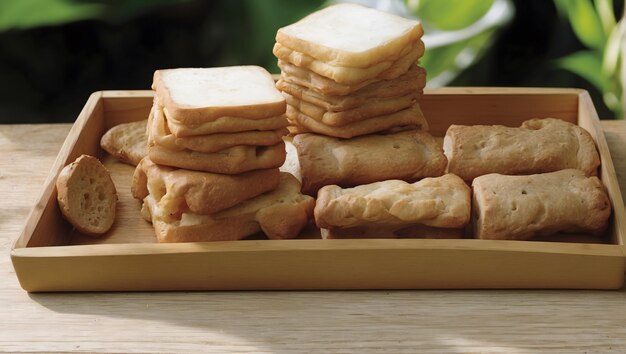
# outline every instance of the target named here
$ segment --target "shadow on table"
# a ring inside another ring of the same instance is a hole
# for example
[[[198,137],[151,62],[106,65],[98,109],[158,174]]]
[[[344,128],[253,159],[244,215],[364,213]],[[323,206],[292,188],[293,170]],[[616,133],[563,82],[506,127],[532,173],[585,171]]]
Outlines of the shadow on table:
[[[509,352],[523,350],[562,347],[562,339],[567,338],[570,348],[600,350],[607,344],[607,333],[619,327],[626,335],[626,291],[616,291],[342,291],[207,292],[143,293],[29,294],[33,300],[54,312],[140,320],[141,326],[160,327],[164,323],[189,328],[209,336],[236,337],[236,343],[244,343],[260,351],[283,352],[324,350],[334,352],[351,349],[404,351],[413,352],[421,347],[433,348],[433,352],[459,352],[491,350],[495,348]],[[625,335],[608,341],[615,348],[621,344],[626,347]]]

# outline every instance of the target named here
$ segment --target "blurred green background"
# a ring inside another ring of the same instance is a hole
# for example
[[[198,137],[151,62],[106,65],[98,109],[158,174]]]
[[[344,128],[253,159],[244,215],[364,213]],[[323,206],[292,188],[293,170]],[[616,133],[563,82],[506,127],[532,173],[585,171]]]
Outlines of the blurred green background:
[[[277,74],[276,61],[271,52],[276,30],[327,4],[320,0],[79,0],[0,0],[0,123],[72,122],[92,91],[110,89],[149,89],[154,70],[161,68],[258,64]],[[362,1],[406,16],[419,18],[425,24],[427,52],[421,63],[428,71],[429,86],[512,86],[577,87],[589,90],[602,118],[623,117],[623,65],[624,23],[620,21],[624,8],[624,0],[402,0]]]

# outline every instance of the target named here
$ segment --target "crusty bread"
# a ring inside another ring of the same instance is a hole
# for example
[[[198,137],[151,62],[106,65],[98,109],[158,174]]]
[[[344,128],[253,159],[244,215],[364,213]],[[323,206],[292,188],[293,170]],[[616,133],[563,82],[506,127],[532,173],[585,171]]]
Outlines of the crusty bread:
[[[407,131],[398,133],[382,135],[370,135],[344,140],[316,134],[301,134],[294,137],[293,143],[297,151],[303,186],[303,192],[310,195],[315,195],[320,187],[334,184],[344,187],[348,187],[391,179],[400,179],[409,182],[414,182],[425,177],[435,177],[444,174],[447,162],[440,144],[436,139],[426,132],[416,131]]]
[[[423,34],[423,30],[419,22],[394,15],[381,11],[353,4],[338,4],[316,12],[295,23],[277,30],[276,38],[277,42],[333,65],[343,66],[368,67],[382,58],[394,58],[410,43],[420,38]]]
[[[142,211],[143,216],[153,223],[158,241],[163,242],[191,242],[239,240],[262,230],[269,239],[288,239],[297,237],[300,232],[307,224],[312,215],[315,202],[313,198],[299,193],[300,187],[298,182],[291,174],[281,173],[279,188],[243,202],[228,209],[209,215],[202,215],[187,213],[183,213],[179,219],[172,219],[158,205],[158,200],[152,195],[148,195],[144,200]]]
[[[261,131],[250,131],[230,133],[221,133],[204,135],[187,137],[177,137],[169,131],[162,110],[157,107],[153,107],[149,120],[148,127],[149,132],[148,137],[150,144],[159,145],[170,150],[189,150],[206,153],[211,153],[216,152],[236,146],[268,146],[275,145],[281,142],[283,136],[288,134],[287,128],[283,128],[275,130]]]
[[[62,214],[78,231],[84,234],[95,236],[105,234],[111,227],[115,220],[117,196],[116,189],[109,173],[97,158],[87,155],[82,155],[73,162],[63,168],[56,181],[57,197]]]
[[[324,86],[318,87],[314,85],[316,80],[311,77],[316,74],[307,73],[305,69],[298,68],[290,64],[279,61],[279,66],[283,68],[281,76],[276,85],[278,89],[300,99],[314,104],[332,112],[344,111],[356,108],[373,100],[386,99],[410,95],[418,99],[422,96],[426,80],[426,73],[424,69],[416,65],[411,66],[405,74],[393,80],[382,80],[375,82],[348,94],[339,96],[325,93]],[[325,85],[332,85],[333,81],[325,80],[332,82]]]
[[[300,67],[305,68],[322,76],[341,84],[352,85],[356,85],[373,79],[388,80],[397,78],[408,71],[411,66],[416,64],[418,60],[424,53],[425,48],[423,42],[419,40],[411,45],[411,50],[405,55],[392,61],[383,61],[368,67],[361,68],[345,66],[335,66],[322,61],[318,60],[303,53],[298,52],[279,43],[275,44],[273,52],[278,59],[288,62]]]
[[[229,174],[236,174],[254,170],[263,169],[278,168],[284,163],[286,155],[284,141],[271,146],[237,146],[211,153],[205,153],[188,150],[170,150],[154,144],[149,146],[148,155],[152,161],[158,164],[186,169],[216,173]]]
[[[456,174],[465,180],[470,181],[479,176],[491,173],[497,173],[511,175],[541,173],[571,168],[580,169],[588,175],[595,175],[600,162],[594,141],[588,132],[583,128],[568,122],[552,118],[527,120],[520,128],[481,125],[469,126],[451,125],[444,138],[444,151],[448,159],[448,172]]]
[[[412,184],[398,180],[390,180],[368,184],[346,189],[333,185],[322,187],[319,191],[314,213],[317,226],[324,229],[347,228],[376,225],[383,226],[407,227],[416,224],[420,224],[433,227],[450,228],[463,228],[469,223],[471,202],[470,189],[460,178],[452,174],[448,174],[440,177],[426,178]]]
[[[257,66],[233,66],[229,67],[203,68],[186,68],[159,70],[155,72],[152,86],[161,102],[167,109],[168,117],[184,124],[198,124],[212,121],[218,118],[227,116],[251,119],[262,119],[283,114],[285,110],[285,102],[283,98],[275,87],[272,77],[265,69]]]
[[[277,116],[261,119],[251,119],[231,117],[221,117],[209,122],[204,123],[197,125],[191,125],[185,124],[170,118],[164,109],[164,116],[166,120],[167,126],[174,136],[179,137],[185,137],[223,133],[232,133],[250,131],[266,131],[275,130],[287,127],[288,123],[286,116],[284,114]]]
[[[289,105],[297,109],[304,114],[326,125],[338,127],[375,117],[384,115],[388,115],[408,108],[412,106],[416,103],[416,94],[387,98],[373,98],[358,107],[348,110],[336,112],[330,112],[321,107],[293,96],[283,91],[284,97]]]
[[[142,200],[149,194],[153,194],[158,201],[158,207],[172,215],[187,211],[198,214],[211,214],[233,206],[244,201],[275,189],[279,185],[280,175],[278,168],[253,171],[234,175],[219,174],[179,169],[155,164],[148,158],[144,158],[136,168],[131,189],[133,197]]]
[[[361,226],[350,228],[340,228],[328,229],[322,228],[320,231],[322,239],[351,239],[355,238],[359,239],[398,238],[442,239],[458,239],[464,237],[464,228],[447,228],[431,227],[418,224],[408,226],[381,226],[377,225]]]
[[[373,117],[360,121],[338,127],[333,127],[320,122],[301,112],[296,108],[290,105],[287,108],[287,116],[291,120],[313,132],[339,138],[347,139],[363,135],[387,131],[397,127],[428,131],[428,124],[424,117],[418,102],[406,109],[396,112],[390,114]]]
[[[497,174],[488,174],[473,179],[473,215],[474,237],[482,239],[496,239],[527,240],[536,236],[553,234],[559,232],[585,232],[593,234],[600,234],[606,229],[611,212],[610,201],[600,180],[596,177],[586,177],[583,171],[573,169],[568,169],[555,172],[522,176],[509,176]]]
[[[141,159],[147,155],[147,139],[146,130],[147,120],[133,122],[120,124],[113,127],[106,132],[102,137],[100,143],[101,147],[108,153],[117,158],[123,162],[133,165],[137,165]]]

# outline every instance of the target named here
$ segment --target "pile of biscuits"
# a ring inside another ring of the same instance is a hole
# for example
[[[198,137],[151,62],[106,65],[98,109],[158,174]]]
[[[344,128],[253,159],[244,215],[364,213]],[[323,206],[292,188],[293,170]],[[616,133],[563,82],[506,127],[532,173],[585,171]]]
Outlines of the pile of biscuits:
[[[262,68],[254,66],[159,70],[155,72],[153,86],[155,93],[154,103],[148,121],[148,155],[138,164],[133,180],[133,196],[144,201],[142,212],[144,217],[153,223],[160,242],[166,242],[240,239],[262,230],[271,238],[294,238],[306,223],[313,207],[314,199],[300,194],[300,184],[292,175],[280,173],[279,168],[284,162],[286,154],[282,137],[286,134],[285,101],[275,87],[270,74]]]
[[[273,53],[278,59],[281,75],[277,85],[287,100],[287,116],[295,133],[312,132],[339,138],[350,138],[378,132],[412,129],[427,130],[427,125],[418,102],[425,84],[425,71],[415,64],[425,51],[422,40],[423,30],[419,22],[403,18],[372,9],[352,4],[339,4],[316,12],[295,23],[278,30]]]

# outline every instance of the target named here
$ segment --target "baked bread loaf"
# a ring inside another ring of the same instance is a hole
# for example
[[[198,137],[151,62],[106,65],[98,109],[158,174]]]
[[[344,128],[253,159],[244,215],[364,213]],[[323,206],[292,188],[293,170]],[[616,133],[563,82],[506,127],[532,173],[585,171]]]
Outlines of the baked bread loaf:
[[[235,117],[247,119],[262,119],[272,116],[281,116],[285,110],[285,101],[277,90],[270,74],[263,68],[256,66],[232,66],[230,67],[200,68],[188,68],[157,70],[154,74],[152,87],[165,109],[168,118],[185,125],[199,124],[213,121],[221,117]]]
[[[144,200],[142,214],[146,220],[153,222],[158,242],[193,242],[239,240],[263,230],[269,239],[288,239],[297,237],[300,232],[307,224],[312,215],[315,202],[313,198],[300,194],[300,184],[291,174],[281,173],[279,186],[274,190],[243,202],[232,207],[209,215],[204,215],[185,212],[176,217],[172,217],[168,211],[159,206],[159,201],[150,193]]]
[[[444,140],[444,152],[448,159],[448,172],[456,174],[467,181],[489,173],[497,173],[509,175],[543,173],[572,168],[579,169],[588,175],[595,175],[600,162],[599,156],[592,138],[586,130],[574,124],[557,119],[548,118],[527,120],[518,128],[499,126],[488,126],[482,125],[470,126],[450,125]]]
[[[108,171],[97,158],[87,155],[82,155],[73,162],[63,168],[56,180],[57,198],[63,216],[81,233],[94,236],[102,235],[108,231],[115,221],[117,196],[115,186]]]
[[[391,179],[398,179],[410,182],[414,182],[422,178],[440,176],[444,174],[447,162],[440,144],[436,139],[426,132],[412,130],[398,133],[383,135],[368,135],[347,140],[314,134],[301,134],[294,137],[293,142],[298,154],[303,186],[303,192],[314,196],[321,187],[334,184],[344,187],[348,187]]]
[[[179,169],[155,164],[148,158],[144,158],[137,167],[135,171],[131,190],[134,198],[142,200],[152,193],[158,202],[158,207],[172,214],[179,214],[187,211],[199,214],[211,214],[233,206],[264,193],[268,192],[278,187],[280,176],[278,168],[252,171],[245,173],[234,175],[219,174]]]
[[[348,228],[377,225],[391,227],[406,227],[417,224],[433,227],[450,228],[463,228],[470,222],[470,206],[471,202],[470,189],[460,178],[452,174],[448,174],[443,176],[434,178],[426,178],[412,184],[398,180],[390,180],[368,184],[346,189],[333,185],[322,187],[319,191],[314,213],[317,226],[325,229]]]
[[[559,232],[582,232],[594,234],[600,234],[606,229],[611,211],[610,203],[603,185],[597,177],[586,177],[583,171],[575,169],[568,169],[555,172],[523,176],[508,176],[497,174],[489,174],[475,178],[472,184],[473,192],[473,223],[475,237],[482,239],[528,240],[536,236],[553,234]]]
[[[146,133],[147,121],[145,120],[120,124],[113,127],[106,132],[102,137],[100,141],[100,146],[108,153],[123,162],[133,165],[137,165],[141,159],[147,155],[147,135]]]

